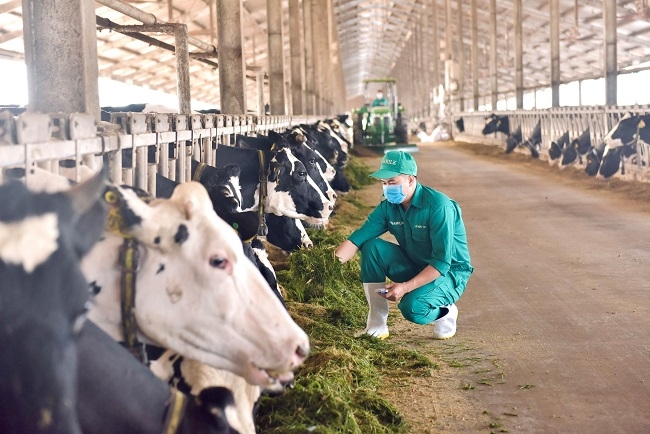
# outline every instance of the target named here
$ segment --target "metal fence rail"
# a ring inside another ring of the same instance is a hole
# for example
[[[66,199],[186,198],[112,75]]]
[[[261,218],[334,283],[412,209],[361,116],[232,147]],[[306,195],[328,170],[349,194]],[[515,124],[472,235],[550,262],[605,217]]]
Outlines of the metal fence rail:
[[[77,113],[44,114],[27,112],[15,117],[9,111],[0,112],[0,176],[0,182],[4,181],[4,168],[37,166],[50,172],[64,174],[58,163],[62,160],[75,160],[75,179],[79,180],[82,165],[97,170],[103,161],[107,162],[111,181],[118,184],[125,184],[140,188],[155,196],[155,174],[159,173],[178,182],[191,181],[191,160],[195,159],[206,164],[216,165],[216,147],[220,145],[232,145],[236,134],[248,135],[265,134],[270,130],[281,131],[288,127],[317,122],[323,118],[312,116],[264,116],[211,114],[125,113],[112,113],[111,123],[98,123],[93,116]],[[133,159],[130,167],[122,168],[122,150],[130,150]],[[151,161],[151,154],[155,155],[155,161]]]
[[[523,140],[528,139],[538,121],[541,122],[542,141],[541,146],[540,158],[548,159],[548,150],[551,142],[558,139],[564,132],[569,131],[570,140],[577,138],[588,128],[592,145],[597,146],[602,143],[604,138],[611,129],[617,124],[621,117],[628,113],[639,115],[650,113],[650,105],[642,106],[620,106],[564,107],[540,110],[527,110],[480,112],[464,112],[454,116],[454,120],[463,117],[465,132],[455,134],[456,140],[495,145],[502,145],[505,141],[506,135],[499,133],[483,136],[481,132],[485,124],[485,117],[491,113],[509,116],[511,132],[521,125]],[[648,144],[637,143],[637,165],[626,165],[626,174],[616,174],[620,178],[650,181],[650,148]]]

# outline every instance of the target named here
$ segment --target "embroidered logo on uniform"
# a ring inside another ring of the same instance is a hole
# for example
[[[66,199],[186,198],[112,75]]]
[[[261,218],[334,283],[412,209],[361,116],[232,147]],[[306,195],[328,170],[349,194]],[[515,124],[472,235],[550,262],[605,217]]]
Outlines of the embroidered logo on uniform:
[[[426,229],[427,226],[425,225],[416,225],[418,224],[414,225],[415,228],[424,229]]]
[[[399,221],[395,222],[392,221],[388,222],[392,225],[403,225],[404,223]]]
[[[398,163],[397,162],[396,160],[385,159],[383,162],[383,163],[388,164],[394,165]]]

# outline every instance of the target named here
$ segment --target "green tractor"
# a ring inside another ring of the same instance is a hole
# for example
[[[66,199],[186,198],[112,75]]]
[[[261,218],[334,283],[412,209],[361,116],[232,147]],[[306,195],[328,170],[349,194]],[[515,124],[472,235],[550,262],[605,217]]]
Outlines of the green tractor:
[[[397,98],[396,79],[390,78],[364,79],[364,93],[365,103],[363,107],[353,111],[353,123],[354,143],[385,151],[399,148],[408,151],[417,151],[417,145],[408,143],[408,133],[406,120],[403,115],[405,111]],[[370,91],[377,91],[377,97],[370,101]]]

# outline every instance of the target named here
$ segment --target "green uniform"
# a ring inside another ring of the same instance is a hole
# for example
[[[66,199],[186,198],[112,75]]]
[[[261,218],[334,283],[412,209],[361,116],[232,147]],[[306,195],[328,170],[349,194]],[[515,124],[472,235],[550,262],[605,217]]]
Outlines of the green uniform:
[[[441,312],[440,307],[455,303],[462,293],[473,270],[467,245],[466,233],[460,208],[457,203],[442,193],[418,183],[409,208],[405,211],[401,206],[384,200],[371,213],[364,224],[349,236],[349,240],[360,249],[362,279],[364,283],[384,283],[387,277],[396,282],[406,282],[421,272],[428,264],[439,270],[441,277],[404,295],[397,306],[407,320],[420,324],[427,324],[437,320]],[[388,231],[396,238],[399,245],[377,238]]]

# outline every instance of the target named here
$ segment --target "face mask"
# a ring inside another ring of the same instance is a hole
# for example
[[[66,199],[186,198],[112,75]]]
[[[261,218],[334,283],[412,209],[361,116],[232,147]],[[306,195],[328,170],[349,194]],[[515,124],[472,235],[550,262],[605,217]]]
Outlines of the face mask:
[[[403,202],[406,197],[406,195],[402,190],[403,183],[398,185],[383,185],[383,192],[386,199],[391,203],[395,204],[399,204]]]

